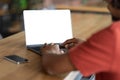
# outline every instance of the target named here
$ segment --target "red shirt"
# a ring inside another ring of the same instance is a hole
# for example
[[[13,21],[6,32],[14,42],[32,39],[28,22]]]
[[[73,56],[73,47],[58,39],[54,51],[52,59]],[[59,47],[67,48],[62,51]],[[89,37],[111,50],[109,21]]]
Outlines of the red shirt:
[[[96,80],[120,80],[120,21],[116,21],[118,22],[113,22],[109,27],[95,34],[91,37],[85,42],[76,46],[73,48],[69,50],[69,56],[71,61],[76,68],[85,76],[90,76],[92,74],[96,74]]]

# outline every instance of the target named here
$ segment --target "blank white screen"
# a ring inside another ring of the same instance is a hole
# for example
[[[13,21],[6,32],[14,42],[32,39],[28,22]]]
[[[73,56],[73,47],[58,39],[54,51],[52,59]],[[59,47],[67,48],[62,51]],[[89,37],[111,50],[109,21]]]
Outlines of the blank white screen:
[[[23,15],[24,20],[25,32],[26,41],[26,45],[40,44],[49,43],[61,43],[65,41],[67,39],[72,38],[73,34],[72,36],[72,28],[71,19],[70,10],[24,10]]]

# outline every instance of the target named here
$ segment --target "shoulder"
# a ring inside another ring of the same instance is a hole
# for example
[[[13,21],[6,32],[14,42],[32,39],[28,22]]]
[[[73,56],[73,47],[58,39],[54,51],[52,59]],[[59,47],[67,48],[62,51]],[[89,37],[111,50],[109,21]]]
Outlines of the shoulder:
[[[116,21],[114,22],[104,29],[92,35],[91,38],[93,38],[98,40],[99,38],[106,39],[111,38],[109,39],[114,38],[115,34],[115,32],[119,30],[119,34],[120,32],[120,21]]]
[[[104,36],[108,34],[111,35],[109,34],[113,34],[116,29],[120,29],[120,21],[117,21],[113,22],[108,26],[104,29],[94,34],[93,36],[95,35],[99,36],[97,35],[104,35]]]
[[[120,21],[116,21],[111,24],[111,29],[114,30],[119,28],[120,30]]]

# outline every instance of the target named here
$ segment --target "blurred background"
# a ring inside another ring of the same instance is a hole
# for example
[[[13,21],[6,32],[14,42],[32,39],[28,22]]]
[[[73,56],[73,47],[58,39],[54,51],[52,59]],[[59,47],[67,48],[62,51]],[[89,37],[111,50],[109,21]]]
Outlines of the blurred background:
[[[56,9],[58,5],[59,7],[59,5],[68,6],[77,7],[82,6],[86,6],[90,7],[88,6],[97,7],[104,7],[107,5],[101,0],[0,0],[0,39],[5,38],[16,33],[20,32],[24,30],[22,15],[23,10],[29,9],[30,10],[36,10],[43,9],[41,10],[50,9]]]

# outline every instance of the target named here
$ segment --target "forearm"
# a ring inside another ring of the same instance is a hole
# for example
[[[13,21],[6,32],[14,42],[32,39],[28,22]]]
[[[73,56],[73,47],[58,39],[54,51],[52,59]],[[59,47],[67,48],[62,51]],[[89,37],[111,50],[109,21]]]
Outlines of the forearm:
[[[75,68],[71,63],[69,59],[68,54],[59,55],[53,54],[46,54],[42,56],[42,64],[43,68],[45,71],[46,72],[49,74],[53,75],[60,74],[72,71],[73,70],[75,70]]]

